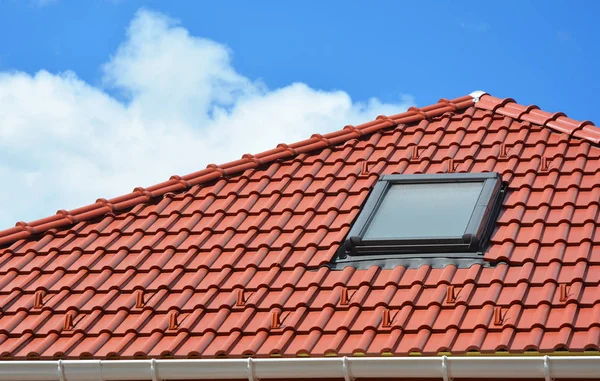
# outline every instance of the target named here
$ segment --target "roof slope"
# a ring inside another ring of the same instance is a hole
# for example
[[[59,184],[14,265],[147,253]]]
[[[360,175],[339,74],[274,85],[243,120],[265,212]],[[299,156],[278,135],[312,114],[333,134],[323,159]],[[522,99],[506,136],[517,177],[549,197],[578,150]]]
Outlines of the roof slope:
[[[600,130],[588,122],[576,122],[561,114],[552,114],[484,94],[475,104],[472,95],[407,112],[290,145],[224,165],[217,166],[120,197],[13,228],[0,233],[0,301],[0,356],[11,358],[89,358],[261,356],[423,354],[511,351],[599,350],[600,340]],[[381,174],[402,173],[478,172],[497,171],[510,186],[485,259],[504,262],[490,267],[481,266],[407,269],[403,267],[332,270],[324,268],[347,233],[369,191]],[[383,316],[391,318],[389,326],[382,326]],[[347,304],[340,300],[347,293]]]

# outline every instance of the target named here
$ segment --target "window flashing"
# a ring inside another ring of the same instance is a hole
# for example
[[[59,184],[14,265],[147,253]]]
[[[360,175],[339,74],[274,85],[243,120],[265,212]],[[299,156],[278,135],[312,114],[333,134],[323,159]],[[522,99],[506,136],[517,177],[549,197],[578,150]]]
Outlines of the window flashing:
[[[450,174],[392,175],[385,175],[378,181],[370,194],[344,242],[333,260],[333,265],[337,264],[357,262],[381,262],[381,260],[409,260],[414,263],[434,262],[439,263],[440,258],[460,262],[464,260],[468,262],[481,257],[485,246],[495,224],[505,189],[499,174],[495,173],[454,173]],[[481,190],[474,204],[463,234],[459,236],[429,237],[415,237],[364,239],[365,234],[368,229],[391,187],[395,185],[442,183],[454,184],[463,182],[475,183],[482,182]]]

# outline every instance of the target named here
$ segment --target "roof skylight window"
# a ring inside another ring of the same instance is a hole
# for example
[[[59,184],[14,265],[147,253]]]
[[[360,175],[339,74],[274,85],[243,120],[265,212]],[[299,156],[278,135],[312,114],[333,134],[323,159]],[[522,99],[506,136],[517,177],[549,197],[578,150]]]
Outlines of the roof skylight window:
[[[463,173],[459,174],[415,175],[387,175],[382,177],[375,186],[349,233],[338,257],[338,262],[357,260],[365,260],[364,256],[375,256],[380,260],[382,255],[391,258],[458,258],[473,257],[482,252],[494,226],[504,191],[500,175],[496,173]]]

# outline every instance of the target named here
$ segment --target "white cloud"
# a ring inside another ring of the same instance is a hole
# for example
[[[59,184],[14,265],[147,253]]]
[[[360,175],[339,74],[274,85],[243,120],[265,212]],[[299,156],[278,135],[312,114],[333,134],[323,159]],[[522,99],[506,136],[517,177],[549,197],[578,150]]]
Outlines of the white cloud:
[[[74,72],[52,73],[41,71],[32,76],[21,72],[0,73],[0,229],[12,226],[16,221],[36,219],[55,213],[57,209],[71,209],[93,202],[100,197],[108,198],[129,192],[136,186],[148,186],[165,180],[175,173],[181,175],[202,169],[209,163],[221,163],[239,158],[243,153],[255,153],[272,148],[283,141],[289,143],[306,138],[314,133],[326,133],[350,123],[356,124],[372,119],[379,114],[393,114],[403,111],[412,103],[410,97],[401,97],[397,104],[386,104],[374,99],[364,102],[354,102],[344,91],[319,91],[299,82],[279,89],[271,89],[236,72],[231,64],[231,52],[219,43],[190,35],[185,29],[166,16],[148,11],[139,11],[129,26],[125,41],[103,67],[103,89],[80,80]],[[118,100],[106,90],[123,94]]]

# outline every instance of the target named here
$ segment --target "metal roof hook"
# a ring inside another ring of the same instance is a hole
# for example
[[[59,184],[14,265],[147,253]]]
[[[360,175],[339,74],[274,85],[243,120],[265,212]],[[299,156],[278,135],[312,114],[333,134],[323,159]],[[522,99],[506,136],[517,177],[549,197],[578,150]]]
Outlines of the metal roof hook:
[[[57,362],[57,372],[58,380],[61,381],[66,381],[66,378],[64,372],[64,365],[62,360],[60,358]]]
[[[549,365],[550,359],[548,355],[545,355],[544,358],[544,375],[545,381],[551,381],[555,380],[551,377],[550,372],[550,367]]]
[[[253,360],[251,357],[248,357],[247,362],[247,371],[248,381],[258,381],[259,379],[255,377],[254,369],[254,365]]]
[[[441,360],[441,368],[443,381],[450,381],[453,379],[448,376],[447,356],[446,355],[443,355]]]
[[[354,381],[354,377],[351,374],[348,362],[348,358],[347,356],[343,356],[342,361],[342,367],[344,378],[345,381]]]
[[[158,370],[156,364],[156,359],[154,358],[153,357],[150,361],[150,369],[152,381],[161,381],[161,379],[158,374]]]

